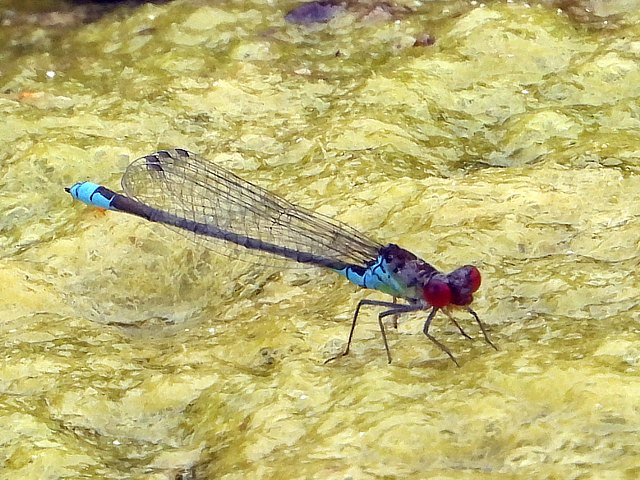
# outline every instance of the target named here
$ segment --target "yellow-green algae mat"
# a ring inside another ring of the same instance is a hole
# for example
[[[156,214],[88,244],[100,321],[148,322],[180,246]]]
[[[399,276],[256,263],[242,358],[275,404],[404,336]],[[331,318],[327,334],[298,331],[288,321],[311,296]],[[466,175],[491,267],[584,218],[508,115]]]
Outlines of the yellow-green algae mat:
[[[0,339],[0,477],[15,479],[100,478],[197,479],[536,478],[637,478],[640,474],[639,286],[640,194],[640,17],[637,2],[569,2],[571,16],[552,4],[449,2],[390,4],[350,3],[325,24],[293,25],[283,19],[296,2],[174,2],[114,12],[93,23],[57,29],[26,22],[2,30],[0,161]],[[483,272],[483,284],[473,305],[490,330],[499,352],[487,347],[471,317],[457,316],[474,340],[464,339],[444,317],[438,317],[431,331],[458,356],[459,369],[421,333],[423,315],[408,316],[388,332],[395,363],[388,365],[373,310],[361,317],[350,356],[324,364],[344,347],[354,306],[361,297],[384,298],[356,288],[331,272],[309,269],[275,270],[204,251],[173,232],[124,215],[105,214],[71,201],[63,187],[88,178],[115,188],[129,160],[174,145],[192,150],[291,200],[344,221],[383,242],[397,242],[445,271],[470,262]]]

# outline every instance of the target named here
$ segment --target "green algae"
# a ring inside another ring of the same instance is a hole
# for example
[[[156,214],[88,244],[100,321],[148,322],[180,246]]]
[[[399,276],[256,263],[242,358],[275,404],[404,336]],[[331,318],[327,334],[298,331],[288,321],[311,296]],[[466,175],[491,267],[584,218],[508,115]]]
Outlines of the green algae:
[[[614,15],[604,29],[582,24],[554,8],[521,3],[407,2],[391,9],[357,3],[327,24],[304,27],[287,25],[282,17],[295,3],[255,2],[176,2],[111,13],[97,22],[60,31],[34,25],[4,33],[0,140],[0,327],[4,360],[0,366],[0,449],[4,475],[17,478],[174,478],[181,474],[205,478],[355,478],[636,477],[638,472],[638,283],[640,182],[638,178],[640,41],[637,8],[623,1],[595,14]],[[199,152],[250,180],[386,241],[397,242],[445,270],[470,262],[481,268],[484,282],[474,305],[501,350],[493,352],[462,313],[459,318],[476,340],[470,343],[439,317],[432,331],[463,363],[459,370],[422,336],[420,318],[410,317],[389,333],[394,363],[388,366],[373,311],[361,318],[350,357],[323,364],[343,349],[354,305],[366,294],[328,272],[301,269],[277,271],[199,249],[172,232],[120,215],[99,213],[72,202],[62,187],[86,178],[115,187],[130,159],[173,145]],[[426,32],[437,40],[433,47],[412,46]]]

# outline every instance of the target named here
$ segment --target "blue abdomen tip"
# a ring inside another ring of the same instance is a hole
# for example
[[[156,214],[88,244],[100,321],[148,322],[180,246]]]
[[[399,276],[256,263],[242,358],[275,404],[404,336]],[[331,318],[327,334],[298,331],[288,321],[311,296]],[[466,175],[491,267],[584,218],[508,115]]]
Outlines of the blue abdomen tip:
[[[90,182],[77,182],[68,190],[72,197],[88,205],[94,206],[105,209],[111,209],[111,198],[108,198],[102,194],[101,190],[105,188],[97,184]]]

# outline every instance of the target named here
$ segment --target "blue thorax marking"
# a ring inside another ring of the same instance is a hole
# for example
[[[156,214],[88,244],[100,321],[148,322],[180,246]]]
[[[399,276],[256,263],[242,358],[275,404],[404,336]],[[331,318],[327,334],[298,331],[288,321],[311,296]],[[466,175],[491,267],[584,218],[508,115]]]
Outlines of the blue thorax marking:
[[[350,266],[336,271],[358,286],[370,289],[374,289],[393,296],[400,297],[406,297],[408,292],[406,286],[402,285],[390,270],[387,262],[381,254],[372,264],[367,267],[358,267]]]
[[[95,206],[100,208],[114,210],[114,207],[111,205],[113,197],[113,192],[97,184],[90,182],[78,182],[69,189],[69,192],[75,199],[79,200],[88,205]]]

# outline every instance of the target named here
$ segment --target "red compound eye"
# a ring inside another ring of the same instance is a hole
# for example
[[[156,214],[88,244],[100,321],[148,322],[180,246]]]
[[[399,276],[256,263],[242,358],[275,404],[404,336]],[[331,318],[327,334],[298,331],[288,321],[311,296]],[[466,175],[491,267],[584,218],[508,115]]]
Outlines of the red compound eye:
[[[478,290],[481,284],[481,275],[479,271],[476,267],[470,265],[469,269],[469,273],[470,287],[472,292],[474,292]]]
[[[433,306],[439,308],[449,305],[452,300],[452,293],[447,283],[440,280],[432,280],[424,287],[423,295],[426,301]]]

